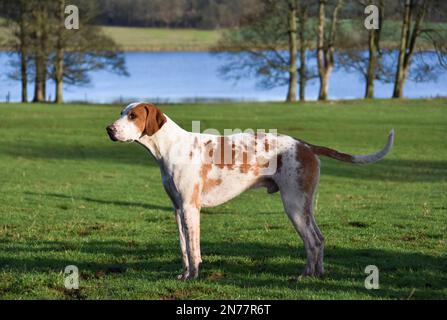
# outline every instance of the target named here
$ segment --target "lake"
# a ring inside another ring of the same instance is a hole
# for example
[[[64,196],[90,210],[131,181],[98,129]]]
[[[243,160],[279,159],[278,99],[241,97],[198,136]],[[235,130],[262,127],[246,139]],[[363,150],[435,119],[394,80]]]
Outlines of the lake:
[[[256,79],[242,79],[237,82],[226,80],[219,76],[218,69],[225,61],[220,57],[207,52],[126,52],[125,56],[129,77],[120,76],[104,71],[94,72],[90,74],[92,80],[90,85],[78,87],[68,86],[64,87],[64,97],[66,101],[83,101],[103,103],[136,100],[145,100],[157,102],[178,102],[191,100],[224,99],[252,101],[281,101],[285,99],[287,89],[285,85],[270,90],[262,89],[256,86]],[[330,99],[349,99],[362,98],[364,93],[364,83],[359,74],[349,73],[343,70],[335,70],[330,78],[329,95]],[[411,81],[407,81],[404,92],[406,98],[423,98],[447,95],[447,75],[445,71],[436,82],[415,83]],[[5,52],[0,52],[0,101],[4,101],[9,92],[10,101],[20,101],[20,82],[8,79],[7,74],[10,70],[9,62],[12,58]],[[387,84],[376,82],[376,98],[390,98],[393,88],[392,84]],[[308,101],[317,99],[319,83],[316,79],[308,83],[306,94]],[[54,99],[54,83],[49,81],[47,91]],[[33,91],[30,84],[29,91],[31,99]]]

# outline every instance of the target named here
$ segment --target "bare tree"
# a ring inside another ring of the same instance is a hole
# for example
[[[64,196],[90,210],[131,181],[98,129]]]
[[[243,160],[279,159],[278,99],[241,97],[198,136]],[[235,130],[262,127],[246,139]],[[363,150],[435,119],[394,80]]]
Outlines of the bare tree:
[[[299,31],[299,49],[300,55],[299,53],[300,58],[299,73],[299,89],[300,101],[303,102],[305,101],[305,91],[307,79],[311,77],[307,73],[306,55],[309,48],[309,41],[306,36],[306,31],[308,16],[308,4],[304,1],[300,1],[298,7]]]
[[[33,47],[35,66],[35,85],[33,102],[44,102],[46,98],[47,63],[48,63],[49,48],[51,47],[50,38],[50,17],[48,8],[51,5],[50,0],[43,0],[33,3],[32,7],[29,8],[32,22],[30,30]]]
[[[328,32],[325,31],[326,27],[326,8],[327,0],[319,0],[317,36],[317,57],[320,86],[318,100],[327,100],[328,94],[328,87],[329,79],[334,67],[334,59],[335,43],[337,28],[338,16],[338,12],[342,4],[342,0],[337,0],[336,4],[333,9],[331,17],[331,23]]]
[[[22,90],[21,97],[21,101],[25,104],[28,100],[27,85],[27,66],[29,46],[29,42],[27,38],[28,29],[26,13],[27,11],[26,7],[27,3],[25,0],[20,0],[20,4],[19,33],[19,45],[21,65],[21,86]]]
[[[382,28],[384,16],[384,0],[379,0],[379,12],[380,16],[379,21],[379,28],[369,30],[368,35],[368,49],[369,53],[368,58],[368,64],[366,78],[365,98],[374,98],[374,81],[376,78],[376,74],[378,59],[379,51],[380,35]],[[377,5],[376,1],[372,0],[369,0],[369,4],[373,5]]]
[[[20,57],[20,64],[11,64],[16,70],[9,75],[14,79],[20,79],[22,83],[22,101],[27,102],[26,86],[29,80],[34,81],[34,95],[33,102],[44,102],[46,98],[46,79],[53,79],[56,85],[55,92],[55,102],[63,103],[63,84],[78,85],[89,83],[90,79],[88,75],[90,71],[105,69],[123,75],[127,75],[124,58],[120,49],[113,40],[103,34],[100,28],[92,25],[94,11],[90,0],[77,0],[77,4],[82,3],[83,11],[81,20],[82,28],[78,30],[66,30],[64,25],[65,15],[65,0],[22,0],[18,2],[7,2],[8,8],[7,18],[13,31],[12,45]],[[0,0],[0,5],[6,3]]]
[[[65,9],[65,0],[58,0],[59,7],[58,8],[57,17],[59,21],[58,25],[57,32],[55,63],[55,80],[56,84],[55,101],[57,103],[63,103],[63,76],[64,64],[63,66],[64,60],[64,49],[66,45],[64,39],[64,34],[65,28],[64,24],[65,16],[64,17]]]
[[[295,0],[289,0],[287,4],[288,6],[287,16],[288,32],[288,38],[289,60],[289,78],[288,91],[286,101],[291,102],[295,102],[297,95],[297,83],[298,79],[297,64],[297,23],[296,19],[297,13],[297,4]]]
[[[264,0],[264,8],[260,14],[246,18],[242,27],[225,33],[219,44],[215,49],[228,61],[220,70],[222,75],[228,79],[237,79],[253,76],[259,79],[258,84],[263,88],[270,88],[287,85],[286,102],[296,102],[298,81],[300,81],[300,99],[304,102],[304,88],[306,80],[314,76],[311,71],[306,68],[306,52],[309,46],[308,32],[302,28],[307,29],[307,1],[285,0],[278,1],[270,0]],[[299,54],[300,67],[298,64],[297,54]]]
[[[437,1],[425,0],[405,0],[400,40],[398,60],[394,83],[393,98],[402,98],[405,81],[408,77],[413,58],[415,54],[417,41],[421,36],[430,41],[437,55],[440,67],[446,67],[446,42],[442,34],[435,27],[424,27],[423,23],[426,15],[429,10],[434,7]],[[417,67],[427,70],[428,66],[423,63]]]

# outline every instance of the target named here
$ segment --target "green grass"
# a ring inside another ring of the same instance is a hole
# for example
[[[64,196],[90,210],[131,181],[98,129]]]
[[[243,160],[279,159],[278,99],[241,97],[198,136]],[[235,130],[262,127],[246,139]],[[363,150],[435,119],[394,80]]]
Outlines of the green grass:
[[[217,44],[221,34],[220,30],[179,29],[157,28],[121,27],[105,26],[101,28],[105,34],[109,36],[125,51],[207,51]],[[11,42],[12,34],[9,29],[1,25],[0,20],[0,47],[7,48],[9,40]]]
[[[447,99],[404,101],[358,101],[297,105],[265,103],[161,106],[162,110],[187,129],[191,129],[191,120],[202,120],[202,128],[277,128],[280,132],[351,153],[366,153],[381,148],[391,127],[396,129],[395,149],[384,161],[370,166],[355,166],[322,158],[322,173],[316,207],[316,218],[327,240],[325,260],[326,276],[324,280],[308,279],[298,282],[294,280],[306,264],[303,245],[284,213],[278,194],[268,195],[264,189],[250,191],[224,205],[201,211],[203,264],[200,279],[189,282],[174,280],[181,268],[176,227],[169,200],[163,190],[158,169],[149,155],[138,145],[113,143],[106,137],[105,126],[119,115],[120,108],[113,106],[0,104],[0,299],[103,299],[107,298],[166,299],[242,298],[265,299],[447,299],[446,227],[447,223]],[[80,291],[63,290],[63,269],[70,264],[78,266],[81,273]],[[364,267],[373,264],[380,269],[380,290],[364,289]]]
[[[181,29],[153,28],[139,28],[117,27],[102,27],[103,31],[120,45],[125,51],[206,51],[213,47],[217,42],[220,36],[220,31],[216,30]]]

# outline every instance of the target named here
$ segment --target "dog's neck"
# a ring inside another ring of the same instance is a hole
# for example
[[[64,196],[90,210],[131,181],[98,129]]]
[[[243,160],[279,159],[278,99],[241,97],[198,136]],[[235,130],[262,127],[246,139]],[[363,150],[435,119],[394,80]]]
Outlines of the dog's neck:
[[[157,132],[150,136],[146,135],[143,136],[136,142],[140,144],[148,150],[158,162],[167,160],[167,156],[171,147],[174,142],[178,141],[179,137],[185,136],[188,132],[183,129],[173,121],[169,117],[165,115],[166,119],[167,120]]]

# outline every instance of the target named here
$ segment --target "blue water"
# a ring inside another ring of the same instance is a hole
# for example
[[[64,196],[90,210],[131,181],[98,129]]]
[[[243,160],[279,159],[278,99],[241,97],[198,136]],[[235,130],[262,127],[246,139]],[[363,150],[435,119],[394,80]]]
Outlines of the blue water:
[[[287,87],[283,86],[269,90],[261,89],[256,86],[256,79],[242,79],[237,82],[225,80],[218,75],[218,69],[225,62],[221,57],[205,52],[125,52],[126,63],[130,77],[125,77],[102,71],[91,73],[91,84],[79,87],[69,86],[64,87],[64,96],[66,101],[84,101],[104,103],[116,101],[143,100],[174,102],[198,99],[224,99],[266,101],[283,101],[286,95]],[[362,98],[364,94],[364,84],[359,74],[349,73],[343,70],[335,70],[330,78],[329,95],[330,99],[347,99]],[[410,98],[434,97],[447,95],[447,75],[444,71],[436,82],[415,83],[411,81],[407,81],[404,92],[405,97]],[[10,101],[20,101],[20,82],[8,79],[7,75],[11,70],[9,61],[14,58],[4,52],[0,52],[0,101],[4,101],[9,92]],[[376,98],[390,98],[393,88],[392,84],[384,84],[376,81]],[[317,80],[309,81],[306,91],[306,98],[313,101],[317,98],[319,84]],[[54,83],[49,80],[47,92],[50,98],[54,98]],[[31,84],[28,89],[32,99],[33,88]]]

